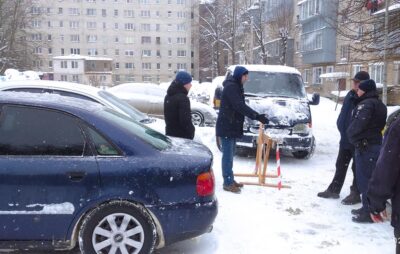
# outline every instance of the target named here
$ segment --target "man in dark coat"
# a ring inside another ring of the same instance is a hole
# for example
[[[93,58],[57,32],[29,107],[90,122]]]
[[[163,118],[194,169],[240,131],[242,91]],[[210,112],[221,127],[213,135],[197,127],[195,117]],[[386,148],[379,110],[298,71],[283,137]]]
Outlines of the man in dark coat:
[[[346,131],[351,121],[351,115],[356,103],[356,99],[357,95],[356,92],[361,81],[371,79],[368,73],[364,71],[360,71],[354,76],[352,89],[347,94],[343,102],[342,108],[337,120],[337,127],[340,133],[340,141],[339,150],[336,162],[336,171],[333,180],[325,191],[318,193],[318,196],[322,198],[331,198],[338,199],[344,182],[350,162],[353,158],[352,166],[351,166],[353,173],[353,181],[350,190],[350,194],[342,200],[342,204],[347,205],[353,205],[361,202],[360,193],[357,187],[355,167],[354,156],[354,146],[349,141],[347,137]]]
[[[394,228],[394,233],[396,240],[396,253],[400,254],[400,144],[400,117],[391,124],[385,135],[381,151],[374,171],[370,180],[367,194],[369,203],[369,208],[371,212],[371,218],[375,222],[383,221],[382,214],[386,207],[386,201],[391,198],[392,204],[392,213],[391,224]]]
[[[357,182],[358,188],[362,194],[362,208],[352,210],[352,214],[354,214],[353,221],[371,223],[371,220],[368,207],[367,196],[368,183],[371,177],[376,165],[380,150],[382,141],[382,134],[381,134],[386,122],[387,112],[387,108],[379,99],[375,82],[371,80],[362,81],[357,92],[358,102],[353,112],[351,123],[347,130],[347,134],[350,142],[355,146],[355,155]]]
[[[221,103],[216,125],[216,136],[220,139],[222,151],[222,171],[224,180],[223,187],[224,190],[236,193],[240,193],[240,187],[244,186],[235,181],[232,168],[233,166],[233,158],[235,151],[236,143],[236,139],[243,137],[243,126],[245,115],[251,119],[260,121],[262,123],[268,123],[268,120],[264,114],[259,114],[248,106],[246,105],[245,101],[243,85],[248,79],[248,70],[241,66],[237,66],[234,70],[233,74],[227,77],[223,84],[224,88],[222,94]]]
[[[171,84],[168,89],[164,101],[164,115],[166,126],[166,135],[175,137],[179,137],[189,139],[193,139],[195,134],[195,128],[192,122],[191,117],[191,112],[190,101],[187,96],[190,89],[192,85],[191,84],[192,78],[190,74],[183,71],[177,73],[175,80]]]

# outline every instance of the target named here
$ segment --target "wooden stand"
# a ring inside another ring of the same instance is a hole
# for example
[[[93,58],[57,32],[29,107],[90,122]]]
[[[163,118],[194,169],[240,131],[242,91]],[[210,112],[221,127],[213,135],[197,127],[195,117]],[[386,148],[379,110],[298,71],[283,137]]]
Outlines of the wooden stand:
[[[276,178],[280,177],[276,174],[267,174],[268,161],[271,149],[273,144],[273,140],[269,136],[264,133],[264,125],[260,124],[259,130],[259,134],[257,140],[256,163],[255,172],[252,174],[246,174],[240,173],[234,174],[234,176],[241,177],[257,177],[259,182],[241,182],[242,184],[247,185],[254,185],[267,187],[282,188],[289,188],[291,186],[266,183],[266,178]]]

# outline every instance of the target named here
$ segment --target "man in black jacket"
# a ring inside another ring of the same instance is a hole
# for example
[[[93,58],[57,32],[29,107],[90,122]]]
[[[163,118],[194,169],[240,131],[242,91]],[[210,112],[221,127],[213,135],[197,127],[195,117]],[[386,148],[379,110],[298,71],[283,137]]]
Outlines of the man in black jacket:
[[[175,137],[179,137],[189,139],[193,139],[195,134],[195,128],[191,120],[191,112],[190,101],[187,96],[190,89],[192,85],[191,84],[192,78],[190,74],[183,71],[177,73],[175,80],[171,84],[168,89],[164,101],[164,115],[166,126],[166,135]]]
[[[355,146],[355,155],[357,182],[358,188],[362,194],[362,208],[352,210],[352,214],[354,214],[353,221],[371,223],[372,221],[370,217],[368,206],[367,195],[368,183],[375,168],[382,142],[382,136],[381,132],[385,126],[387,114],[387,108],[379,99],[375,82],[371,80],[362,81],[357,92],[358,100],[359,102],[353,112],[351,123],[347,130],[347,134],[350,142]]]
[[[268,120],[264,114],[259,114],[248,106],[246,105],[245,101],[243,85],[248,79],[248,70],[241,66],[236,66],[232,76],[227,77],[223,84],[224,88],[222,93],[220,109],[217,120],[216,127],[216,136],[221,140],[222,156],[222,171],[224,180],[223,187],[224,190],[236,193],[240,193],[240,187],[244,186],[235,181],[232,168],[233,166],[233,158],[235,151],[236,143],[236,139],[243,137],[243,125],[245,116],[246,116],[254,120],[256,119],[262,123],[268,123]]]
[[[354,76],[352,89],[347,94],[343,102],[342,108],[337,120],[337,127],[340,133],[340,141],[339,150],[336,162],[336,169],[334,177],[332,181],[326,190],[317,194],[320,198],[331,198],[338,199],[344,182],[350,162],[353,158],[352,166],[351,166],[353,173],[353,181],[350,190],[350,194],[342,200],[342,204],[347,205],[353,205],[361,202],[360,193],[357,187],[355,167],[354,156],[354,146],[349,141],[347,137],[346,131],[351,121],[351,115],[356,103],[356,99],[357,95],[356,92],[361,81],[371,79],[368,73],[364,71],[360,71]]]
[[[367,194],[369,203],[369,208],[371,212],[371,218],[375,222],[379,222],[383,221],[382,214],[386,207],[386,201],[391,198],[392,204],[392,215],[391,224],[394,228],[394,232],[396,240],[396,253],[400,254],[400,145],[400,117],[391,124],[385,135],[381,151],[374,171],[370,180]]]

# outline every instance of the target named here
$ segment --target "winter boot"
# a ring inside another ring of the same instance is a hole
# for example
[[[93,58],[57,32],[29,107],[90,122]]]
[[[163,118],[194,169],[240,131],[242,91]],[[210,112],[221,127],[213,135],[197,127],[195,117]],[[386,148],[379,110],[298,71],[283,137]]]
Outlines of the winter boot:
[[[356,204],[361,203],[360,193],[359,195],[359,193],[355,191],[351,191],[349,195],[342,200],[341,203],[344,205],[352,205]]]
[[[322,192],[320,192],[316,195],[319,197],[323,198],[327,198],[338,199],[340,197],[338,193],[335,193],[330,190],[329,191],[329,187],[328,189]]]
[[[361,214],[362,210],[363,210],[362,207],[358,209],[352,209],[351,212],[352,215],[357,215]]]
[[[233,183],[229,185],[224,185],[223,188],[226,192],[227,191],[239,194],[241,191],[239,187],[238,187]]]
[[[242,188],[245,186],[241,183],[239,183],[235,181],[232,183],[237,187]]]
[[[352,218],[352,221],[358,223],[373,223],[372,219],[371,218],[369,213],[367,212],[362,211],[361,213],[357,215]]]

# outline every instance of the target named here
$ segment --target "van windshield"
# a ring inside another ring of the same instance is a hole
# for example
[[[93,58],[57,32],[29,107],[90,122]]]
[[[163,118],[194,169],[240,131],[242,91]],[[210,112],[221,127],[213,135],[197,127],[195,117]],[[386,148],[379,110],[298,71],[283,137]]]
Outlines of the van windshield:
[[[245,83],[244,87],[244,91],[246,95],[252,96],[271,97],[283,97],[298,98],[302,98],[306,97],[305,89],[300,75],[296,74],[287,73],[257,72],[249,72],[249,80]]]

